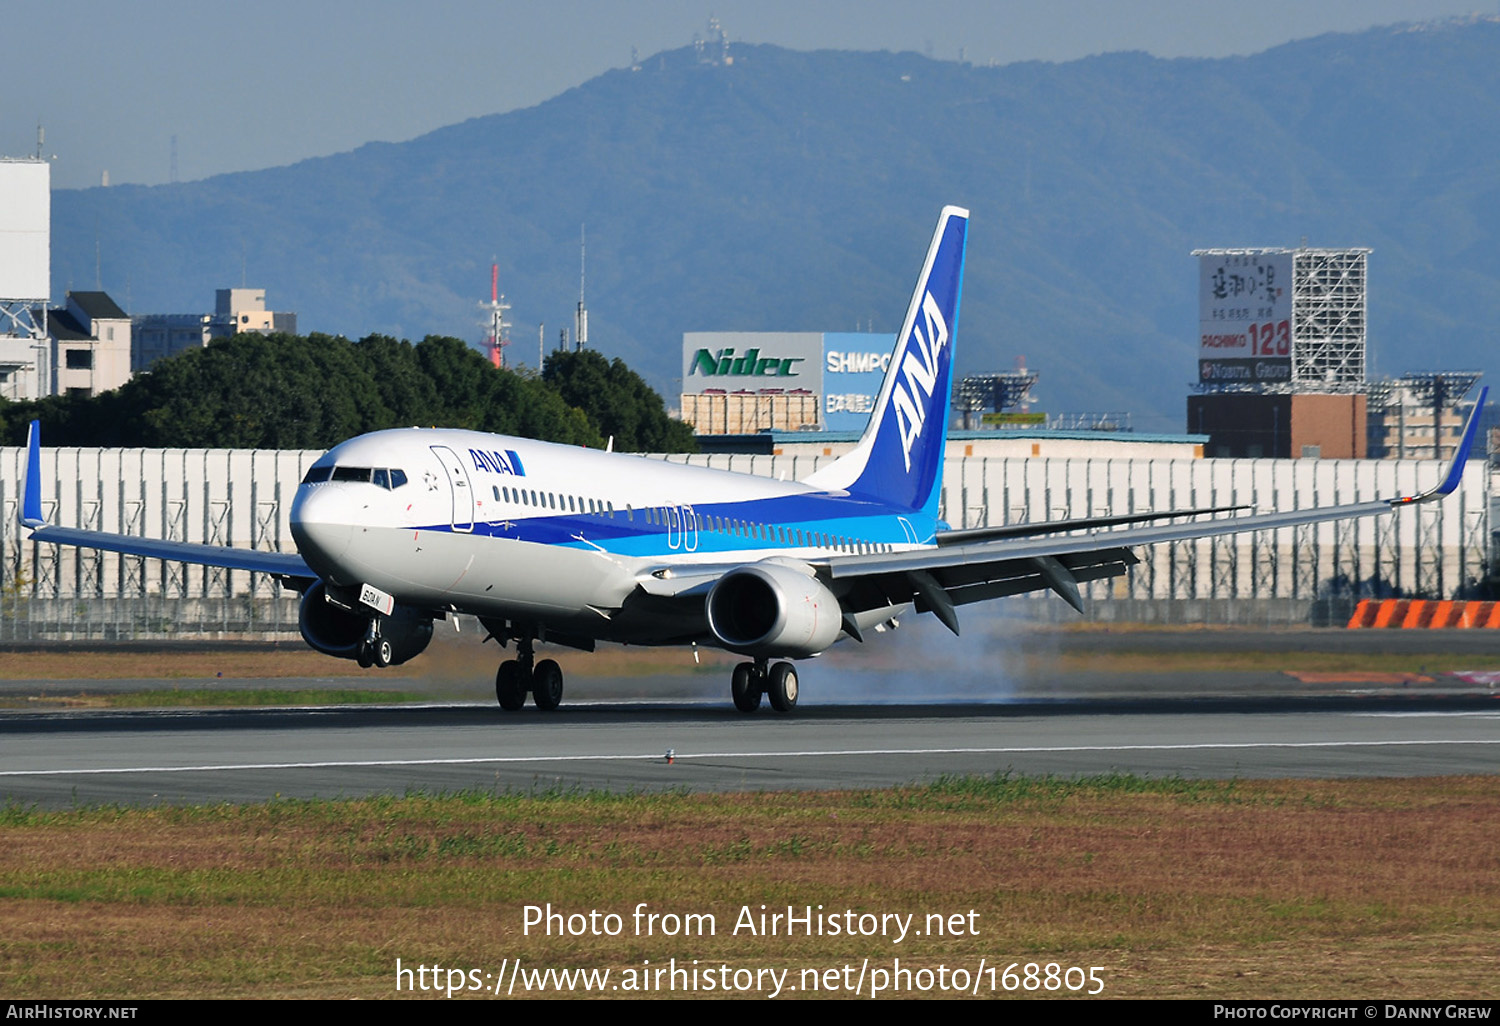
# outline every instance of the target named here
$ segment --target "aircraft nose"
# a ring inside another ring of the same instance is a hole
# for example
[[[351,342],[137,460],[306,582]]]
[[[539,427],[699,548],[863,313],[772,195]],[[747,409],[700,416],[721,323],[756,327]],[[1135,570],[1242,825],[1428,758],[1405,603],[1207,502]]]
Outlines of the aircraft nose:
[[[299,551],[313,569],[326,576],[348,550],[354,534],[355,504],[344,488],[320,484],[303,487],[299,492],[290,514],[290,528]]]

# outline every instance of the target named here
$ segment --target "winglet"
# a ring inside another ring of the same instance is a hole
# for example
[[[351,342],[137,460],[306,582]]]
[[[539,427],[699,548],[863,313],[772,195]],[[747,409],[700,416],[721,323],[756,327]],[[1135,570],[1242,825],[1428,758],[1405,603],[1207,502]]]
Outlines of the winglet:
[[[44,526],[40,495],[40,432],[39,421],[33,420],[29,427],[27,445],[28,449],[23,486],[23,501],[19,513],[19,519],[22,526],[33,528]]]
[[[1446,497],[1456,489],[1463,475],[1470,451],[1477,435],[1480,418],[1489,389],[1486,385],[1481,391],[1464,429],[1460,443],[1441,483],[1429,491],[1413,496],[1407,496],[1389,500],[1393,507],[1427,502]]]

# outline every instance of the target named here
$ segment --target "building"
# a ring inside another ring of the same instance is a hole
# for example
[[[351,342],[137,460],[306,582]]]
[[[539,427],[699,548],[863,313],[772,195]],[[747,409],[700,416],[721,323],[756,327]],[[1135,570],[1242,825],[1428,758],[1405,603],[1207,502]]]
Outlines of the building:
[[[0,336],[0,396],[12,401],[33,400],[49,395],[91,396],[120,387],[131,375],[132,319],[103,291],[70,292],[62,308],[38,310],[38,321],[43,325],[41,336],[10,335]]]
[[[49,393],[50,341],[44,337],[38,338],[28,334],[2,334],[0,338],[0,397],[10,401],[32,400]]]
[[[1369,454],[1372,458],[1401,459],[1451,459],[1476,400],[1468,396],[1481,376],[1480,372],[1448,371],[1436,373],[1417,373],[1370,383]],[[1489,432],[1481,431],[1477,445],[1484,451],[1495,451],[1489,444]]]
[[[767,332],[695,332],[683,334],[681,416],[701,435],[744,434],[768,431],[861,431],[875,405],[893,349],[894,336],[874,333]]]
[[[1188,397],[1187,430],[1209,435],[1208,455],[1221,457],[1362,458],[1367,454],[1367,289],[1368,248],[1320,249],[1213,249],[1192,251],[1199,260],[1200,327],[1197,395]]]
[[[53,394],[89,397],[120,387],[131,377],[131,319],[104,291],[68,293],[65,307],[47,311],[47,330],[51,345]]]
[[[0,157],[0,396],[13,401],[35,399],[51,393],[50,346],[46,333],[45,312],[50,296],[50,162],[39,158],[17,160]]]
[[[1365,394],[1259,394],[1247,392],[1189,396],[1188,401],[1188,428],[1195,433],[1208,436],[1204,454],[1218,458],[1298,458],[1361,459],[1367,456],[1367,411]]]
[[[216,290],[216,307],[213,321],[214,337],[223,337],[239,333],[276,333],[297,334],[296,313],[267,311],[265,289],[229,288]]]
[[[297,334],[297,314],[290,312],[278,312],[266,310],[265,289],[229,288],[216,290],[215,312],[211,314],[139,314],[133,320],[135,331],[135,346],[131,355],[132,373],[146,371],[158,360],[190,349],[206,347],[212,340],[242,333],[276,333]]]

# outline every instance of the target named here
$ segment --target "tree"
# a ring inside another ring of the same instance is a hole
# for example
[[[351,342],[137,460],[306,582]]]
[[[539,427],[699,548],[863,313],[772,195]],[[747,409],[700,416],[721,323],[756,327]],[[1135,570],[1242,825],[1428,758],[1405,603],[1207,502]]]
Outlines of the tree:
[[[547,357],[542,379],[556,389],[564,402],[582,410],[601,435],[613,437],[616,450],[638,452],[694,452],[697,448],[691,426],[668,416],[662,398],[619,358],[610,361],[596,351],[585,350],[576,352],[558,351]]]
[[[401,425],[455,427],[596,447],[611,433],[620,449],[678,451],[692,448],[691,431],[667,418],[660,398],[618,359],[611,364],[595,353],[571,354],[550,371],[555,381],[498,369],[460,339],[430,335],[417,344],[377,334],[355,342],[329,335],[246,334],[220,340],[161,361],[118,389],[90,398],[58,396],[0,407],[0,439],[23,445],[27,421],[39,418],[49,445],[238,448],[327,448],[355,435]]]

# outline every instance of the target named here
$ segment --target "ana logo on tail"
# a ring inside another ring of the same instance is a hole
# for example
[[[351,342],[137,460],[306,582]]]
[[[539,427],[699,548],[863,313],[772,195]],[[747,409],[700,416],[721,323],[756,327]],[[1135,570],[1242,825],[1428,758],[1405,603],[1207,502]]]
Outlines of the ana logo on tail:
[[[949,331],[939,306],[928,291],[924,296],[921,308],[921,319],[926,325],[925,338],[921,322],[915,322],[905,348],[900,373],[894,385],[891,399],[901,438],[906,469],[910,471],[912,446],[922,433],[928,404],[936,387],[940,353],[949,341]],[[920,390],[920,396],[914,396],[915,390]]]

